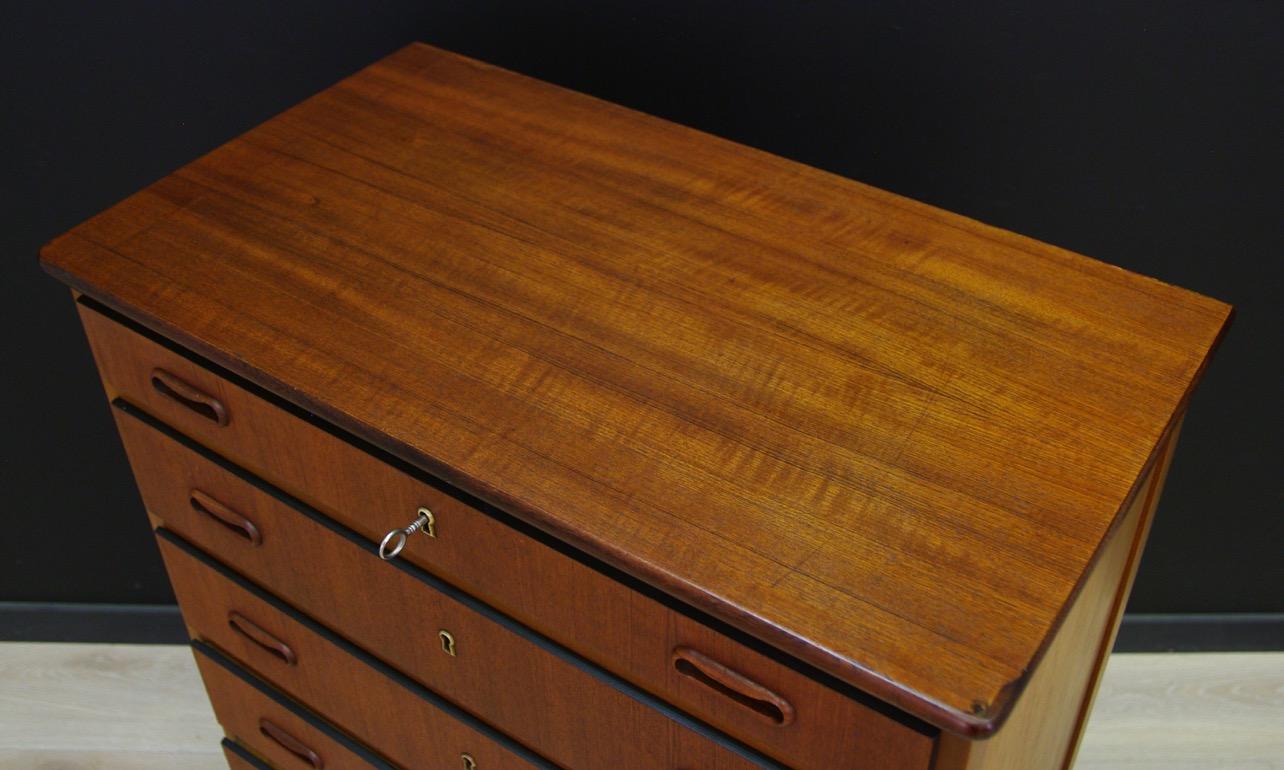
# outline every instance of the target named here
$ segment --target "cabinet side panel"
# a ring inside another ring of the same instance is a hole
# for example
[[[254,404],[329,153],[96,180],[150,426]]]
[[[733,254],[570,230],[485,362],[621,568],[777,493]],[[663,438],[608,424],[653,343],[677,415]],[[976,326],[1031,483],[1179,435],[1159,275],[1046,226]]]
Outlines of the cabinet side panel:
[[[1175,450],[1176,443],[1184,420],[1184,414],[1179,416],[1148,483],[1149,489],[1133,551],[1122,579],[1111,621],[1108,623],[1090,682],[1081,706],[1072,740],[1067,750],[1064,770],[1070,770],[1073,766],[1095,699],[1106,664],[1116,639],[1121,619],[1134,583],[1144,549]]]
[[[1142,481],[1139,492],[1100,557],[1010,717],[992,739],[974,741],[943,733],[934,770],[1065,770],[1071,766],[1129,594],[1180,427],[1180,420],[1171,432],[1155,466]]]

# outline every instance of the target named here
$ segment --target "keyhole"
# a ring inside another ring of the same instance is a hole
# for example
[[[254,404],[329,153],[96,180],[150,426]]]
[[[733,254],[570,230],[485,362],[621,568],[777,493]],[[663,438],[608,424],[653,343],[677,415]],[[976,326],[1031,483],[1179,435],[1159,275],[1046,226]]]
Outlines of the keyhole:
[[[443,629],[439,631],[439,636],[443,652],[451,656],[456,656],[456,646],[454,637],[451,633]]]
[[[477,770],[477,762],[469,753],[462,753],[461,756],[462,763],[465,770]]]

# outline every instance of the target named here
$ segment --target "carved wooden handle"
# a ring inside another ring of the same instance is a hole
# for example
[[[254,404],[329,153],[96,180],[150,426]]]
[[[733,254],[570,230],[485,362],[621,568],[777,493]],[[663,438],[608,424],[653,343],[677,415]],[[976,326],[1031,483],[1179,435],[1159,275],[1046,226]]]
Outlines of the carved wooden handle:
[[[155,368],[151,374],[151,384],[157,392],[184,406],[190,410],[222,426],[226,426],[230,420],[230,415],[221,401],[161,368]]]
[[[261,544],[262,538],[260,531],[253,522],[236,511],[211,496],[198,489],[192,489],[189,496],[189,503],[194,510],[206,515],[256,546]]]
[[[296,665],[297,657],[293,650],[285,643],[264,629],[236,611],[230,611],[228,618],[229,626],[259,646],[280,658],[289,665]]]
[[[777,726],[783,726],[793,723],[795,712],[791,704],[779,695],[739,673],[693,649],[686,647],[677,647],[672,654],[673,667],[680,673],[719,693]]]
[[[321,770],[324,766],[322,758],[314,751],[301,741],[290,734],[267,718],[261,718],[259,724],[262,733],[285,749],[309,764],[317,770]]]

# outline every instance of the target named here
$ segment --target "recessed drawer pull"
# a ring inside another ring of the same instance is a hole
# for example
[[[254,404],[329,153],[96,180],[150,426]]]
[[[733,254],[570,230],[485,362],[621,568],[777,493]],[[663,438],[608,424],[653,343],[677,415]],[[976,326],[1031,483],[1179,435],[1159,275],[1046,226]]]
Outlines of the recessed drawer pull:
[[[282,747],[310,765],[317,770],[321,770],[325,766],[322,758],[305,744],[268,719],[261,718],[259,724],[261,733],[271,739]]]
[[[727,697],[742,706],[750,710],[777,726],[784,726],[793,722],[795,715],[793,706],[782,697],[755,682],[698,652],[688,647],[678,647],[673,652],[672,660],[674,668],[680,673]]]
[[[163,369],[157,368],[151,372],[151,384],[157,392],[186,407],[192,411],[222,426],[228,425],[231,417],[222,402]]]
[[[279,658],[289,665],[295,665],[298,657],[288,645],[246,617],[235,611],[231,611],[228,616],[228,623],[230,627],[256,644]]]
[[[206,515],[256,546],[261,544],[262,540],[261,534],[257,526],[250,520],[214,498],[198,489],[191,489],[189,496],[189,503],[194,510]]]
[[[379,545],[378,554],[385,561],[393,559],[403,550],[409,536],[422,529],[427,536],[436,538],[434,513],[425,507],[418,508],[416,519],[406,527],[390,530],[384,537]]]

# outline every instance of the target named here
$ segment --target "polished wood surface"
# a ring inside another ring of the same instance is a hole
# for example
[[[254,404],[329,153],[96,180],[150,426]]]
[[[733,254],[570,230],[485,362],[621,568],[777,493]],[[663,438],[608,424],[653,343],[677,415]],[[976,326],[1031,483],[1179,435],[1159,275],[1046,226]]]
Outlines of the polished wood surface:
[[[41,252],[45,268],[66,282],[302,406],[607,561],[820,668],[950,730],[984,734],[999,725],[1029,677],[1229,320],[1229,307],[1183,290],[775,157],[425,46],[410,46],[262,125],[54,241]]]
[[[925,765],[932,749],[931,732],[910,728],[596,571],[441,492],[90,309],[81,306],[81,315],[108,392],[142,408],[189,436],[377,543],[388,530],[406,525],[421,505],[434,511],[436,538],[412,537],[399,557],[424,568],[639,686],[791,766],[801,768],[839,768],[856,757],[882,768]],[[269,559],[289,578],[295,568],[298,514],[235,476],[171,442],[130,415],[116,417],[146,505],[176,529],[262,581],[272,580],[251,565]],[[676,666],[675,652],[687,648],[785,700],[794,717],[783,725]],[[218,395],[232,418],[224,427],[175,403],[150,385],[148,374],[157,367],[170,371],[203,392]],[[276,522],[282,538],[268,538],[263,549],[248,549],[267,519]],[[222,518],[205,513],[222,510]]]

